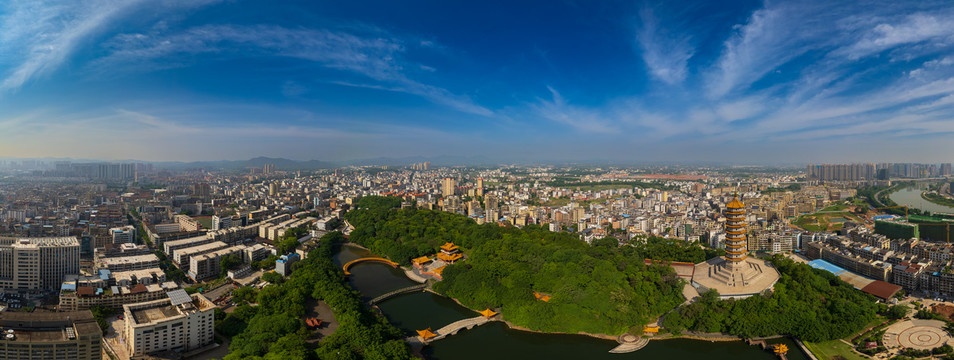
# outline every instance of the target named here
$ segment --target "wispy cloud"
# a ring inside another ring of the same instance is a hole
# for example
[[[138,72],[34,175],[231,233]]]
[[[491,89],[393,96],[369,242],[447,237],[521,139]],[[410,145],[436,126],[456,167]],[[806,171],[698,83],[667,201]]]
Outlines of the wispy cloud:
[[[532,104],[533,115],[555,122],[570,126],[576,130],[595,133],[610,133],[618,130],[616,127],[610,126],[605,117],[596,110],[583,108],[574,106],[567,103],[558,91],[551,87],[547,87],[552,96],[550,100],[540,99],[536,104]]]
[[[686,78],[688,70],[687,63],[694,53],[694,49],[690,43],[691,37],[685,34],[675,34],[669,29],[661,25],[651,8],[645,7],[639,12],[640,26],[635,38],[641,50],[642,58],[652,75],[659,80],[671,85],[683,82]]]
[[[118,35],[107,44],[112,53],[94,63],[95,68],[112,70],[125,67],[141,71],[146,70],[190,65],[191,58],[203,55],[226,58],[262,55],[302,59],[316,63],[324,67],[360,75],[390,90],[416,95],[460,111],[485,116],[493,116],[493,111],[477,104],[467,96],[457,95],[446,89],[412,79],[405,74],[406,67],[423,68],[427,66],[413,63],[403,57],[408,50],[407,41],[381,30],[366,34],[324,29],[293,29],[271,25],[246,26],[226,25],[204,25],[171,35],[157,33],[149,34],[136,33]]]
[[[44,75],[57,68],[85,41],[91,36],[102,30],[105,25],[143,3],[142,0],[134,1],[85,1],[52,3],[43,1],[29,2],[14,2],[7,5],[10,9],[9,14],[0,18],[0,51],[7,59],[3,61],[13,67],[3,73],[4,78],[0,84],[0,92],[16,90],[37,76]]]
[[[0,16],[0,61],[0,93],[18,90],[38,77],[48,75],[59,68],[80,49],[131,15],[146,12],[149,17],[204,6],[219,0],[211,0],[150,2],[142,0],[88,0],[66,1],[37,0],[33,1],[12,1],[5,4]]]

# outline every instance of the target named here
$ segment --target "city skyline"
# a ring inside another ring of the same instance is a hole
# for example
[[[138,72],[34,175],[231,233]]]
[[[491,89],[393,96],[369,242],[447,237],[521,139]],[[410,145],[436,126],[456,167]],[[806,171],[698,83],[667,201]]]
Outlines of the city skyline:
[[[338,161],[386,157],[478,156],[496,162],[563,161],[650,162],[722,161],[722,151],[732,152],[739,163],[950,162],[954,144],[944,140],[954,132],[954,6],[944,2],[696,2],[688,4],[600,2],[447,4],[441,3],[285,3],[281,6],[212,0],[156,3],[138,1],[10,2],[0,8],[0,156],[30,158],[54,157],[157,161],[238,160],[260,156]]]

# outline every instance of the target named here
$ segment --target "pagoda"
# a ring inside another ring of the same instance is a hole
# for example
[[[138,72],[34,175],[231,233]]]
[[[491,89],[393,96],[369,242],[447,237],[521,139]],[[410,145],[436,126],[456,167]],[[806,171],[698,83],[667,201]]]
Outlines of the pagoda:
[[[726,221],[724,226],[725,234],[725,256],[714,258],[696,265],[692,279],[692,284],[702,292],[711,289],[717,290],[721,297],[728,298],[742,298],[757,294],[772,287],[779,280],[779,273],[769,262],[755,258],[748,257],[746,226],[746,208],[736,194],[726,206],[725,215]]]

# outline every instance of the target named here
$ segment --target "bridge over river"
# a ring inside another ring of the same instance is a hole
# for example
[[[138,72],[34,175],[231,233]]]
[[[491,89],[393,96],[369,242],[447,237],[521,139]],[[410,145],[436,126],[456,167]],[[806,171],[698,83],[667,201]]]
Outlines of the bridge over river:
[[[487,323],[493,320],[484,316],[478,316],[476,317],[459,320],[445,326],[433,332],[435,336],[425,339],[423,339],[419,336],[410,337],[405,340],[413,345],[424,345],[444,338],[450,335],[453,335],[464,329],[470,329]]]
[[[392,297],[403,294],[411,293],[417,291],[422,291],[427,288],[427,284],[419,284],[395,290],[379,296],[373,299],[368,302],[372,305],[377,304]]]
[[[396,268],[399,264],[384,258],[378,257],[364,257],[366,258],[361,258],[350,261],[343,265],[343,271],[346,276],[351,275],[349,270],[351,266],[357,263],[362,262],[374,262],[383,263],[391,266]]]

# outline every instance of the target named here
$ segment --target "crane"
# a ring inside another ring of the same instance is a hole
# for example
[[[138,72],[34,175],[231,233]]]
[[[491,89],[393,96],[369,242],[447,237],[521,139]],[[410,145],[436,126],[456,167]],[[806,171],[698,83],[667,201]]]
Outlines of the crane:
[[[905,219],[907,222],[908,218],[908,206],[906,205],[902,205],[898,206],[894,206],[882,207],[875,208],[876,210],[885,209],[900,208],[904,208],[905,212]]]

